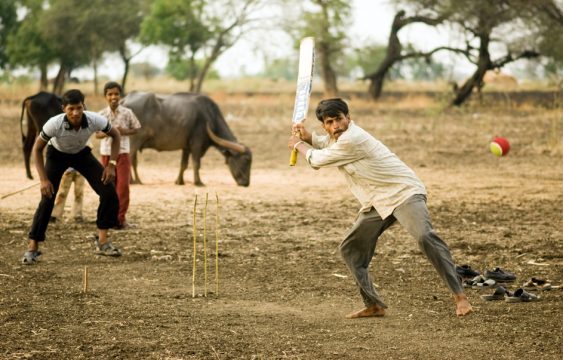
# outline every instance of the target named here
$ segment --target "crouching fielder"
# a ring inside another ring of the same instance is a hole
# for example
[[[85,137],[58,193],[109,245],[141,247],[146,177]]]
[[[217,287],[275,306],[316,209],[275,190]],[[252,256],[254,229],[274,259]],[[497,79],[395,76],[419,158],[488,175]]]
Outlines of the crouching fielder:
[[[397,220],[417,241],[419,246],[453,294],[456,306],[456,315],[461,316],[471,313],[472,309],[456,273],[455,267],[448,247],[433,229],[426,204],[426,191],[424,185],[414,172],[383,144],[352,121],[347,104],[342,99],[330,99],[319,102],[315,115],[328,135],[320,136],[309,133],[301,123],[293,125],[293,133],[288,142],[288,147],[299,151],[313,168],[336,167],[345,177],[351,191],[361,204],[361,209],[355,223],[340,245],[340,251],[359,288],[365,308],[346,316],[350,318],[384,316],[387,306],[374,288],[368,270],[379,236]]]

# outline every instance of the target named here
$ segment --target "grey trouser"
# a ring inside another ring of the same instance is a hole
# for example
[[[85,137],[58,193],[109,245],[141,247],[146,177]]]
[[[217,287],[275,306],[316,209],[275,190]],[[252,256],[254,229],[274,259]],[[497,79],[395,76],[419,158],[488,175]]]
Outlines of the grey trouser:
[[[450,252],[446,244],[433,230],[426,204],[426,197],[422,195],[414,195],[394,210],[393,214],[383,220],[373,207],[368,213],[360,213],[354,225],[340,245],[340,252],[345,262],[352,274],[358,286],[365,305],[369,307],[376,304],[384,308],[387,307],[374,288],[368,270],[369,265],[372,259],[379,236],[397,220],[417,241],[420,248],[433,265],[444,282],[455,295],[464,292],[461,283],[458,278]]]

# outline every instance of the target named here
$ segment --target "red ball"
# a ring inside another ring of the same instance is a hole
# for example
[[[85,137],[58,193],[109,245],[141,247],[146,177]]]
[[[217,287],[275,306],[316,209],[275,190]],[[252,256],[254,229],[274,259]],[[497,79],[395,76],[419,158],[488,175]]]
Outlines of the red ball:
[[[503,156],[507,155],[510,149],[510,145],[507,139],[502,137],[495,137],[492,141],[490,145],[491,152],[496,155],[499,156]]]

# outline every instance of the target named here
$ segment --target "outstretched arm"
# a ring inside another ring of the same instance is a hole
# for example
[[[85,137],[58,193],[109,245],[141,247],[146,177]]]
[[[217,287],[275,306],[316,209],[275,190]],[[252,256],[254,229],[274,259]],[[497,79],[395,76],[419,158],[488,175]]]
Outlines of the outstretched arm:
[[[32,152],[35,165],[40,181],[40,189],[42,196],[46,196],[47,198],[51,198],[54,193],[54,188],[47,176],[44,163],[43,152],[44,149],[47,144],[39,135],[34,144]]]

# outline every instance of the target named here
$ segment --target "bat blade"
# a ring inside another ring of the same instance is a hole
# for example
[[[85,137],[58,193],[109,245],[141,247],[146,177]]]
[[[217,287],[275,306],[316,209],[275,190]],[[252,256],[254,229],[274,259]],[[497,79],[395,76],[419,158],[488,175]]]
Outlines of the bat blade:
[[[307,116],[309,105],[310,96],[312,88],[314,65],[314,37],[306,37],[301,40],[300,49],[298,75],[295,100],[292,122],[297,123],[303,122]],[[293,149],[290,159],[290,166],[295,166],[297,159],[297,151]]]

